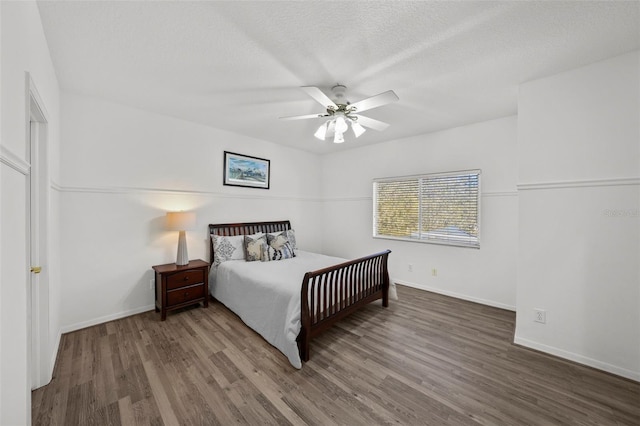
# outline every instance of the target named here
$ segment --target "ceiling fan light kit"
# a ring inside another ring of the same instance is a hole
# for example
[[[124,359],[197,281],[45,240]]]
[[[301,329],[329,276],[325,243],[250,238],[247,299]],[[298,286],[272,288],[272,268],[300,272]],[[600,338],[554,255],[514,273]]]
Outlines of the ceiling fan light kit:
[[[321,140],[332,137],[334,143],[344,143],[344,133],[351,127],[356,139],[366,131],[365,126],[381,132],[390,125],[384,122],[355,114],[360,112],[379,107],[399,100],[398,96],[391,90],[387,91],[352,104],[346,100],[346,86],[338,84],[332,87],[333,100],[315,86],[305,86],[301,88],[326,109],[324,113],[287,117],[281,117],[281,119],[290,120],[317,118],[329,118],[315,131],[314,136]]]

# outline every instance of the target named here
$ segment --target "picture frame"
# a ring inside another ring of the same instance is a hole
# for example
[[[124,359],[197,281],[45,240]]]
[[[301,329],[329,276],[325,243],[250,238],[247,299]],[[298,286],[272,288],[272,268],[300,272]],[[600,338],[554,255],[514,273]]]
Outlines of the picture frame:
[[[235,186],[265,189],[270,189],[270,160],[226,151],[224,151],[224,169],[223,184],[229,186]]]

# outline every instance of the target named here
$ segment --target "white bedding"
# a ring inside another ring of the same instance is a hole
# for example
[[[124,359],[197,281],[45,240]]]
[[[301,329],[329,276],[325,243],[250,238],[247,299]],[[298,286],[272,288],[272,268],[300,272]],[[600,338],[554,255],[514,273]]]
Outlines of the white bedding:
[[[223,262],[216,268],[211,268],[210,279],[210,294],[238,315],[246,324],[260,334],[271,344],[283,353],[294,367],[300,369],[302,365],[296,340],[301,327],[300,310],[301,283],[305,273],[348,261],[345,259],[297,250],[295,258],[277,261],[261,262],[248,262],[240,260]]]

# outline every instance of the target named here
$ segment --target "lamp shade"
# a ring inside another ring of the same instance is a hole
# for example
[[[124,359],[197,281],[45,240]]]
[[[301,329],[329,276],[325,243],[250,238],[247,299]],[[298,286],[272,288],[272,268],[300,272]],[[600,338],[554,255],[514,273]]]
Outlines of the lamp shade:
[[[180,211],[178,212],[167,212],[166,216],[167,222],[167,229],[175,231],[180,231],[192,229],[196,226],[196,216],[194,212],[188,212]]]
[[[335,118],[335,129],[336,133],[343,133],[347,131],[348,127],[348,125],[344,117],[345,116],[340,115]]]
[[[321,125],[314,134],[315,137],[321,140],[324,140],[329,126],[329,121],[327,121],[327,122]]]
[[[355,136],[357,138],[361,135],[367,130],[357,122],[352,122],[352,129]]]

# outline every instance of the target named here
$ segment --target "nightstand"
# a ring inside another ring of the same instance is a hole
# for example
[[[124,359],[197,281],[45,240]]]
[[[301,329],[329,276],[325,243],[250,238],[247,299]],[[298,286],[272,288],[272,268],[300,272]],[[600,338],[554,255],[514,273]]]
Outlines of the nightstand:
[[[163,322],[166,318],[167,311],[181,308],[190,305],[202,302],[204,307],[208,307],[208,302],[209,298],[208,287],[209,263],[199,259],[190,261],[187,265],[179,266],[174,263],[153,266],[155,273],[155,300],[156,312],[161,312],[161,319]]]

